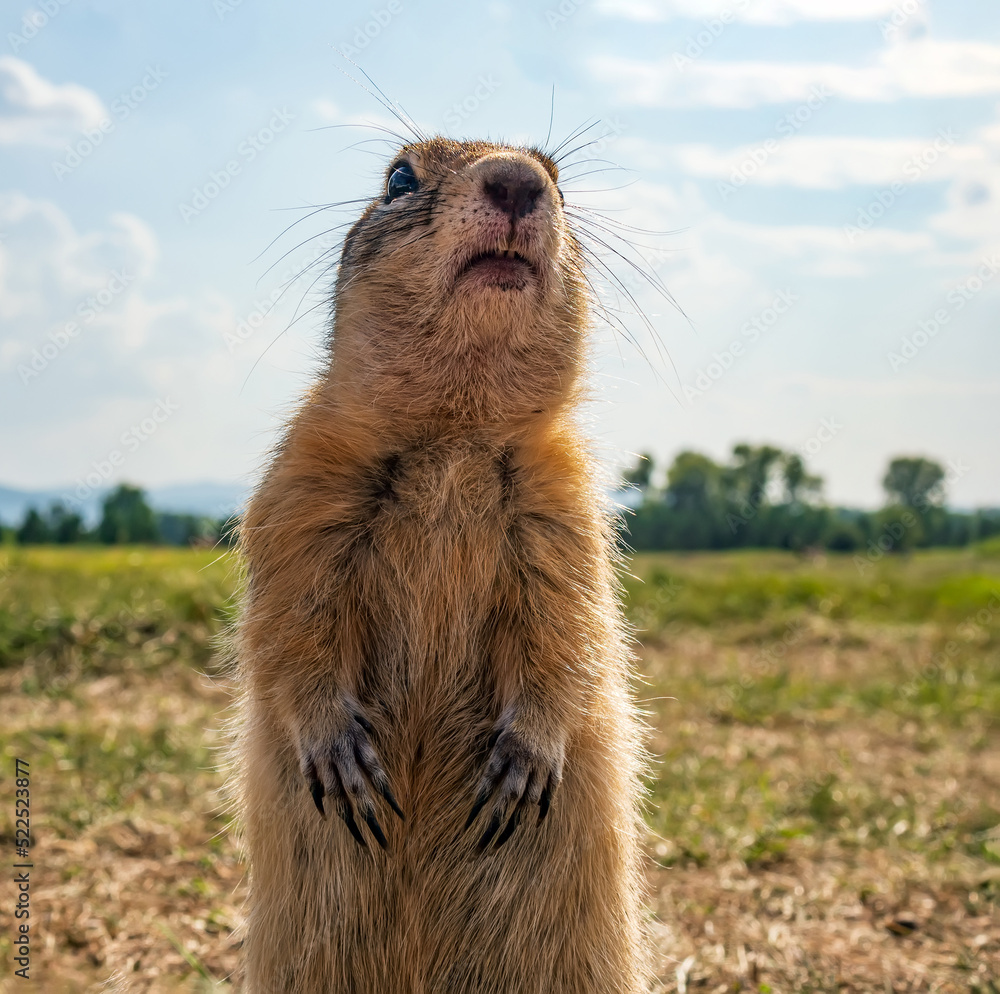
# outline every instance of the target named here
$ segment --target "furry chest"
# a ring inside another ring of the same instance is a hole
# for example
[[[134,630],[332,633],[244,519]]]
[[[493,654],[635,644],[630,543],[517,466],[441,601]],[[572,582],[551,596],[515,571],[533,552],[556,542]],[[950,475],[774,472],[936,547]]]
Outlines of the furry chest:
[[[371,520],[371,543],[388,595],[402,597],[397,603],[402,615],[409,618],[409,629],[461,629],[474,623],[486,607],[507,558],[512,488],[504,456],[467,442],[463,444],[424,446],[395,454],[385,460],[374,490],[377,510]]]

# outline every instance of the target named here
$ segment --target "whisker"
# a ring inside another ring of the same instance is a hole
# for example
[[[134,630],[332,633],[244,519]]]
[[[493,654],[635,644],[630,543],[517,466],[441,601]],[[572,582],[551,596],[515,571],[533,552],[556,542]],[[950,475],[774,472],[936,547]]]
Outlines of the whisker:
[[[280,256],[263,272],[258,280],[256,285],[275,268],[282,261],[298,249],[312,241],[316,240],[350,225],[354,223],[353,221],[346,221],[325,230],[325,231],[310,236],[289,249]]]
[[[562,154],[559,158],[554,160],[559,166],[566,159],[591,146],[599,143],[614,135],[615,131],[608,131]],[[591,127],[596,126],[602,122],[597,121]],[[583,131],[580,136],[584,133]]]
[[[648,262],[645,268],[618,250],[609,243],[592,232],[585,230],[585,235],[613,254],[632,269],[653,288],[684,317],[690,322],[690,320],[655,271],[647,271]]]
[[[590,215],[594,219],[602,221],[621,229],[631,231],[639,234],[664,237],[682,233],[688,229],[684,228],[663,230],[649,229],[627,224],[615,218],[607,217],[605,211],[599,211],[576,204],[568,204],[567,213],[577,213]]]
[[[368,198],[357,198],[359,199],[348,201],[344,201],[334,205],[326,205],[318,206],[307,214],[288,225],[281,233],[271,240],[268,244],[251,262],[255,262],[259,259],[278,241],[294,227],[303,222],[326,210],[346,205],[350,205],[369,202]],[[282,210],[297,209],[295,208],[283,208]],[[267,270],[262,276],[266,274],[270,270]]]
[[[340,71],[375,99],[410,131],[417,141],[426,141],[427,137],[402,106],[389,100],[389,98],[362,67],[346,56],[341,57],[352,64],[357,71],[361,73],[373,89],[369,89],[362,83],[353,77],[339,66]]]
[[[546,139],[542,147],[546,148],[550,140],[554,121],[555,84],[553,83],[551,91],[550,108],[550,117]]]
[[[400,144],[409,144],[415,139],[413,135],[404,135],[380,123],[368,121],[359,121],[357,122],[348,122],[321,126],[306,130],[312,132],[348,128],[366,128],[381,131],[390,136],[396,142]],[[369,141],[388,141],[388,139],[369,139]],[[350,78],[356,83],[358,82],[345,73]]]
[[[560,160],[555,156],[571,142],[576,140],[588,131],[597,126],[601,123],[600,118],[587,119],[580,127],[575,130],[561,143],[549,152],[545,153],[557,164]]]

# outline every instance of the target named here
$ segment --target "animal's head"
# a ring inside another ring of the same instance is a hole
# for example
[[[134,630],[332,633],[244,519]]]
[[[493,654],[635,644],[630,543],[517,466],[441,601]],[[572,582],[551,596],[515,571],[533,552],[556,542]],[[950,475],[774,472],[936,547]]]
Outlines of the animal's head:
[[[335,293],[332,376],[342,388],[352,388],[381,408],[415,413],[423,411],[478,418],[503,418],[560,405],[578,380],[586,334],[587,292],[581,249],[566,220],[555,162],[537,149],[435,138],[402,147],[387,166],[383,188],[345,238]]]

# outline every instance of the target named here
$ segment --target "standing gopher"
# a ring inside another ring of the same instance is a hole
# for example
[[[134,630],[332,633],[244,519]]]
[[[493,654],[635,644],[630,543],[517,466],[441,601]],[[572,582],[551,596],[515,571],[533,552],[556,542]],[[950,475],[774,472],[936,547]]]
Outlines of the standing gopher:
[[[582,250],[565,216],[556,163],[536,149],[436,138],[404,146],[387,169],[385,187],[346,236],[339,268],[328,366],[289,426],[240,529],[249,582],[237,642],[242,691],[236,786],[251,877],[244,950],[246,994],[634,994],[643,987],[638,846],[636,725],[627,687],[628,663],[612,568],[612,538],[601,488],[577,424],[590,306]]]

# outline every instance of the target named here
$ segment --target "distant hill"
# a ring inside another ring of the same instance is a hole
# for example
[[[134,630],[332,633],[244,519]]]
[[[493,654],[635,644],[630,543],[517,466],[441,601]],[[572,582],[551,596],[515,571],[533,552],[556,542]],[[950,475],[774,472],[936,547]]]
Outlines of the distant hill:
[[[242,508],[248,495],[248,486],[239,483],[195,482],[146,489],[147,499],[155,510],[208,516],[214,518],[223,518]],[[46,509],[53,501],[62,500],[81,515],[90,527],[100,518],[102,500],[111,487],[90,493],[85,500],[77,502],[74,496],[74,486],[70,484],[63,488],[36,490],[23,490],[0,486],[0,523],[7,525],[20,524],[29,508]]]
[[[197,514],[218,518],[226,517],[242,508],[249,496],[249,488],[246,484],[202,482],[200,483],[177,484],[158,488],[150,488],[147,493],[150,504],[157,510]]]

